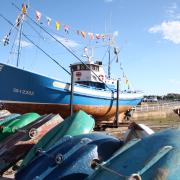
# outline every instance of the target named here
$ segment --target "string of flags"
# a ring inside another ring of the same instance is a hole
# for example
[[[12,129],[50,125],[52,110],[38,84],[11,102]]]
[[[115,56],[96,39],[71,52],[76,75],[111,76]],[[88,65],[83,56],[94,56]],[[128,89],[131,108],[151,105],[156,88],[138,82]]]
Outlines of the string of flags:
[[[35,16],[34,16],[37,22],[41,23],[42,24],[47,24],[49,26],[53,25],[53,21],[55,25],[54,26],[57,31],[61,30],[63,28],[65,33],[69,34],[70,32],[74,32],[78,35],[81,35],[83,39],[89,38],[91,40],[101,40],[99,39],[103,40],[111,38],[111,35],[109,34],[99,33],[85,32],[87,31],[76,29],[78,30],[74,30],[69,26],[71,25],[66,24],[62,24],[59,20],[55,20],[55,21],[50,17],[42,14],[39,10],[35,10]],[[26,14],[27,12],[27,8],[29,8],[26,4],[22,4],[22,8],[21,10],[22,14]],[[43,22],[44,21],[46,22]]]
[[[125,82],[125,83],[128,87],[129,90],[130,88],[130,84],[128,79],[126,75],[125,74],[122,64],[120,62],[120,68],[123,74],[123,78]]]

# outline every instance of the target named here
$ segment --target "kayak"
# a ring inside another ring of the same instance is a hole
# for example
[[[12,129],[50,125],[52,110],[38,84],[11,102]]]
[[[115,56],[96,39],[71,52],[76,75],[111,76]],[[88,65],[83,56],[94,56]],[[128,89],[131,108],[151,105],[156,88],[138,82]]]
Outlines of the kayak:
[[[3,126],[0,127],[0,141],[1,141],[9,135],[14,133],[19,129],[30,123],[34,121],[38,118],[40,117],[40,115],[36,113],[32,113],[34,112],[30,113],[27,113],[18,117],[12,121],[4,123]]]
[[[10,121],[15,120],[18,116],[19,118],[20,114],[11,114],[9,115],[4,117],[0,119],[0,126],[3,126],[6,122],[8,124]]]
[[[46,115],[42,116],[35,121],[27,125],[22,129],[14,134],[8,137],[1,142],[0,151],[0,175],[4,172],[10,167],[16,164],[16,162],[23,158],[32,147],[33,145],[37,143],[39,139],[51,129],[62,121],[63,119],[58,115],[48,114],[50,115]]]
[[[16,174],[16,179],[28,180],[33,179],[76,179],[80,180],[85,178],[89,176],[89,175],[93,173],[93,169],[91,168],[91,164],[94,158],[100,162],[103,162],[111,157],[113,153],[123,145],[123,142],[116,138],[112,136],[101,133],[92,133],[90,134],[85,134],[72,137],[73,136],[65,136],[55,145],[47,151],[42,151],[38,157],[24,168]]]
[[[0,118],[2,118],[11,114],[8,110],[0,110]]]
[[[31,161],[35,158],[39,149],[46,150],[47,150],[60,140],[59,139],[66,135],[76,136],[75,135],[90,133],[93,129],[95,125],[95,121],[94,120],[91,116],[80,110],[81,111],[79,111],[68,117],[62,122],[58,125],[56,126],[52,129],[46,134],[40,140],[28,153],[24,159],[22,163],[20,168],[24,167],[25,166]]]
[[[158,132],[143,138],[142,140],[134,140],[130,141],[117,151],[114,156],[112,156],[109,160],[102,164],[96,163],[98,169],[90,176],[86,179],[91,180],[109,180],[110,178],[114,180],[135,179],[139,180],[143,179],[147,180],[158,179],[175,180],[179,180],[180,170],[179,172],[180,166],[180,129],[172,128]]]

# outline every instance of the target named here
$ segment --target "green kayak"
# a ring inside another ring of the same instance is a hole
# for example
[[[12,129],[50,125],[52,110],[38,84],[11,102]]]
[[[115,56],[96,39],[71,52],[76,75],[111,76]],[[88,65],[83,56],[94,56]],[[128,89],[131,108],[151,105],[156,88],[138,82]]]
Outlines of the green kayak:
[[[12,121],[8,121],[2,124],[1,123],[0,134],[0,141],[2,140],[9,135],[14,133],[19,129],[34,121],[38,118],[40,117],[40,115],[36,113],[32,113],[34,112],[30,113],[27,113],[20,116],[16,118]]]
[[[7,125],[10,121],[17,119],[16,118],[20,116],[20,114],[11,114],[5,117],[1,120],[0,121],[0,126],[4,126],[6,122]]]
[[[39,150],[47,150],[51,147],[56,143],[57,143],[60,138],[66,135],[70,135],[72,136],[89,133],[92,131],[95,125],[95,121],[94,120],[91,116],[87,114],[83,111],[79,111],[75,113],[70,117],[67,117],[64,121],[59,124],[52,129],[40,139],[40,141],[35,145],[33,147],[26,156],[23,161],[21,165],[21,168],[25,166],[30,162],[31,162],[36,155]]]

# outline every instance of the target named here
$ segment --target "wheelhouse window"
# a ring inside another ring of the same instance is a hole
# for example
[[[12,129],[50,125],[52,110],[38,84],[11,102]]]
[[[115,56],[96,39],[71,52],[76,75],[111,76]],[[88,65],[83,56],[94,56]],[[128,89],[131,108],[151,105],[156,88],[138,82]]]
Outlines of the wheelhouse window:
[[[99,66],[98,66],[91,64],[86,64],[88,65],[82,64],[78,64],[80,65],[74,65],[71,67],[73,71],[86,70],[90,70],[97,71],[98,73],[99,69]]]

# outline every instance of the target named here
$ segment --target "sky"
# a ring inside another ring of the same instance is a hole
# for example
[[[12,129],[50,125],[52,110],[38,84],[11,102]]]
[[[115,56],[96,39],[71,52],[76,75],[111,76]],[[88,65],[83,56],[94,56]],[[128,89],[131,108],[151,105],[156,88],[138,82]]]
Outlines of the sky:
[[[93,47],[93,56],[95,60],[102,60],[107,70],[107,64],[108,58],[104,55],[107,55],[107,40],[98,39],[90,40],[88,32],[95,34],[111,34],[113,37],[114,46],[118,47],[119,51],[118,64],[114,59],[114,55],[112,55],[111,73],[112,77],[117,78],[121,77],[121,81],[120,88],[124,89],[126,86],[122,77],[122,67],[132,89],[141,90],[147,95],[165,95],[168,93],[180,93],[180,4],[180,0],[53,0],[49,1],[45,0],[29,0],[29,8],[27,11],[28,15],[50,33],[73,51],[76,55],[82,59],[83,51],[84,47]],[[19,67],[31,71],[64,81],[69,81],[70,76],[53,62],[24,37],[21,38],[21,50]],[[63,47],[37,26],[33,24],[29,18],[25,17],[23,25],[23,32],[32,40],[55,59],[64,67],[69,71],[69,65],[79,61]],[[16,61],[18,41],[14,38],[18,36],[16,29],[13,27],[9,40],[9,45],[4,46],[4,37],[9,33],[11,26],[0,16],[0,62],[12,65],[16,65]],[[28,4],[28,0],[1,0],[0,13],[15,24],[16,17],[21,12],[13,6],[12,2],[21,8],[22,3]],[[39,22],[35,15],[36,11],[42,13]],[[58,20],[61,26],[59,30],[56,29],[55,25]],[[81,32],[78,36],[77,31],[86,33],[86,38],[82,37]],[[69,26],[68,33],[64,30],[65,25]],[[47,17],[51,19],[49,26]]]

